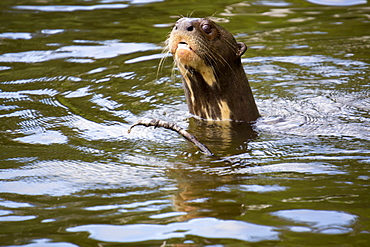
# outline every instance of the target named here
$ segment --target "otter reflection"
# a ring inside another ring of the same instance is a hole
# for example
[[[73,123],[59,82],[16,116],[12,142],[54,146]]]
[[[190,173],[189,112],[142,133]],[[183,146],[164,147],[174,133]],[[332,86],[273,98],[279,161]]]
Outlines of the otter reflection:
[[[236,171],[248,164],[244,164],[232,163],[227,157],[245,153],[248,148],[248,143],[257,137],[257,132],[253,130],[253,125],[248,123],[240,123],[229,121],[204,121],[192,118],[189,121],[188,131],[198,136],[199,140],[208,146],[218,157],[210,157],[200,161],[198,157],[190,156],[187,160],[187,164],[179,164],[168,170],[168,175],[176,179],[177,181],[178,192],[173,195],[173,206],[176,211],[186,212],[186,215],[179,216],[178,220],[182,221],[193,218],[204,217],[219,217],[223,214],[230,216],[231,214],[240,215],[241,211],[241,205],[236,203],[231,200],[228,202],[219,202],[220,194],[225,193],[220,188],[224,185],[230,184],[239,179]]]
[[[189,121],[188,131],[193,134],[215,154],[220,157],[221,156],[227,156],[239,154],[244,153],[248,150],[248,142],[256,138],[257,138],[258,134],[255,130],[253,124],[244,122],[226,121],[205,121],[197,119],[191,118]]]
[[[172,197],[172,203],[175,211],[187,213],[176,218],[180,221],[185,221],[193,218],[210,217],[222,218],[224,216],[228,218],[240,216],[245,212],[245,208],[240,202],[240,198],[236,198],[237,195],[230,190],[230,186],[240,183],[240,179],[245,180],[245,175],[242,179],[237,173],[237,171],[244,166],[239,164],[232,165],[228,162],[219,162],[213,163],[211,162],[207,164],[178,164],[167,171],[167,175],[177,181],[177,192]],[[248,204],[248,198],[245,198],[245,203]],[[250,204],[257,203],[251,200]],[[252,179],[254,183],[260,183]],[[253,182],[251,180],[247,182]]]

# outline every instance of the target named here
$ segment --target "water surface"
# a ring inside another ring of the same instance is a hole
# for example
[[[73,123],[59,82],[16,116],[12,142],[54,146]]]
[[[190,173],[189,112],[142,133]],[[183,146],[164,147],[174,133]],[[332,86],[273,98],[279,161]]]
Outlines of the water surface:
[[[369,179],[370,149],[370,5],[364,0],[308,1],[296,0],[195,2],[148,0],[34,1],[30,0],[18,1],[3,0],[0,4],[0,154],[0,242],[3,246],[251,246],[367,246],[370,241]],[[254,125],[203,122],[196,119],[188,113],[178,72],[174,71],[171,56],[159,67],[163,45],[173,23],[181,16],[213,16],[240,41],[246,43],[249,49],[241,58],[262,116]],[[167,130],[137,127],[127,134],[128,126],[143,118],[157,118],[177,123],[196,136],[218,156],[208,158],[175,133]]]

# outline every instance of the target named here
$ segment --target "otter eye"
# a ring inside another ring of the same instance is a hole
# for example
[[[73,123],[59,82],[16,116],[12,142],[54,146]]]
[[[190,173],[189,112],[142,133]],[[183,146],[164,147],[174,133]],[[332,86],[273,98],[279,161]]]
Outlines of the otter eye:
[[[205,25],[202,25],[202,29],[205,33],[210,34],[212,32],[212,28],[211,25],[207,24],[203,24]]]

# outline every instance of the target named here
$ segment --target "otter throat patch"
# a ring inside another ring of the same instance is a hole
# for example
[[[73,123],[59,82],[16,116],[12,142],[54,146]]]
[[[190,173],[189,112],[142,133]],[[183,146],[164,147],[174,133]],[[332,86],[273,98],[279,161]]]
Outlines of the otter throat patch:
[[[185,77],[186,74],[189,73],[185,68],[185,66],[190,67],[197,71],[197,72],[201,74],[204,80],[208,85],[212,87],[216,84],[216,76],[215,78],[214,68],[205,64],[204,60],[199,57],[198,55],[191,51],[191,55],[184,56],[184,54],[179,55],[176,51],[175,56],[175,60],[177,64],[177,66],[180,70],[181,74]]]

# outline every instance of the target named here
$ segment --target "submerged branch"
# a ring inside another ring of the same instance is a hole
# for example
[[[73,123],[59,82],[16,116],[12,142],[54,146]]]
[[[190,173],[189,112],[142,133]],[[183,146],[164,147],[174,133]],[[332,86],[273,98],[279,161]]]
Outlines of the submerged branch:
[[[152,120],[147,119],[143,119],[134,124],[128,129],[128,133],[130,133],[132,128],[138,125],[142,125],[148,127],[152,126],[157,127],[162,127],[176,132],[183,136],[186,139],[191,142],[197,147],[199,148],[201,152],[202,152],[208,156],[214,156],[214,155],[207,147],[207,146],[198,141],[196,137],[185,130],[176,124],[174,123],[169,122],[156,119],[150,119]]]

